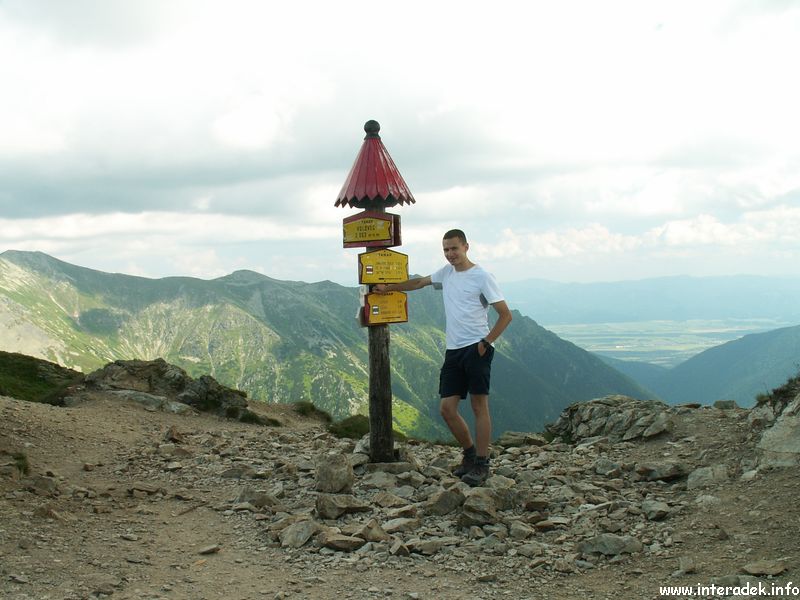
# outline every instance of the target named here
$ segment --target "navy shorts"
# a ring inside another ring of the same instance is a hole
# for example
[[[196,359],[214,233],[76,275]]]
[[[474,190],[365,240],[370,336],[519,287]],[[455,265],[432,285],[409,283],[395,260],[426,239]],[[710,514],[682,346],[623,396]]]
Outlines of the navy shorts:
[[[494,353],[494,347],[488,346],[483,356],[480,356],[477,343],[462,348],[446,350],[444,362],[440,372],[439,394],[441,398],[459,396],[463,399],[467,398],[467,393],[480,395],[489,393],[491,365]]]

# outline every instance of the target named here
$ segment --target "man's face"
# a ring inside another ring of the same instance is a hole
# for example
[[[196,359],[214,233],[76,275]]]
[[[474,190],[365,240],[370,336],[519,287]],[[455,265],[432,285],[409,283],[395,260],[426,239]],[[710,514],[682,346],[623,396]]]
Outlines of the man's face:
[[[444,238],[442,244],[445,257],[451,265],[457,268],[466,263],[467,257],[466,253],[467,253],[469,246],[456,237],[457,238]]]

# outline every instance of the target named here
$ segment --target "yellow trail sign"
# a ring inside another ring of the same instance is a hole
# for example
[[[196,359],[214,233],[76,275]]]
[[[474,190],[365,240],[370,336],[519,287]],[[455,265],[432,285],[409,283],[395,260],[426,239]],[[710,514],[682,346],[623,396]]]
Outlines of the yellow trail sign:
[[[399,323],[408,322],[407,296],[404,292],[390,292],[386,294],[371,293],[366,295],[364,311],[364,319],[367,325],[375,325],[391,323]]]
[[[388,249],[382,249],[358,254],[359,262],[359,284],[396,283],[408,280],[408,255]]]

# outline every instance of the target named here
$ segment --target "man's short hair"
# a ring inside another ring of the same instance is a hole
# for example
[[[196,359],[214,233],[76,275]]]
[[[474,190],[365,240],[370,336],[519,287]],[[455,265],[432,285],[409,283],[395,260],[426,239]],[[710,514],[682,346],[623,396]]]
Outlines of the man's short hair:
[[[451,229],[444,234],[443,239],[447,239],[458,238],[462,244],[467,244],[466,234],[460,229]]]

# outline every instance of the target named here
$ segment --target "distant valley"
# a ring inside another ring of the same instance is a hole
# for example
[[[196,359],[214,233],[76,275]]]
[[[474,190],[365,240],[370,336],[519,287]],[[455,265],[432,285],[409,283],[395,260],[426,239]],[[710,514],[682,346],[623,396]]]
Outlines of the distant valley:
[[[681,276],[628,281],[592,283],[560,283],[536,279],[504,284],[510,302],[562,337],[594,353],[669,403],[696,402],[711,403],[719,399],[733,399],[743,406],[752,406],[757,396],[781,384],[800,370],[800,278],[762,277],[758,276],[694,277]]]
[[[625,373],[669,403],[676,404],[689,402],[712,403],[719,399],[735,400],[740,406],[747,407],[753,406],[758,394],[766,394],[800,372],[800,325],[757,334],[751,334],[704,351],[671,369],[665,369],[640,363],[603,358],[607,363]]]

